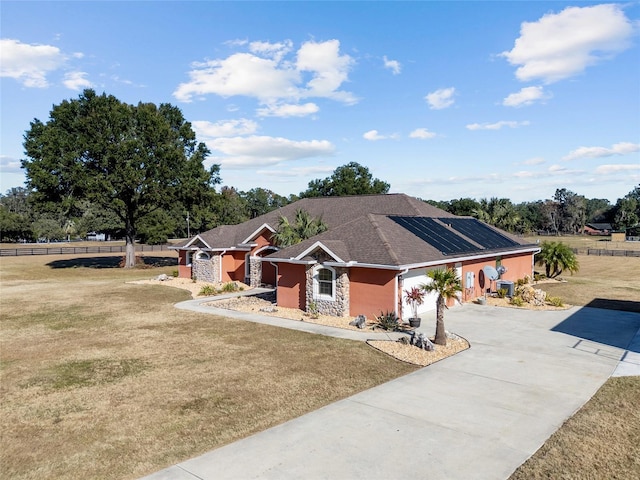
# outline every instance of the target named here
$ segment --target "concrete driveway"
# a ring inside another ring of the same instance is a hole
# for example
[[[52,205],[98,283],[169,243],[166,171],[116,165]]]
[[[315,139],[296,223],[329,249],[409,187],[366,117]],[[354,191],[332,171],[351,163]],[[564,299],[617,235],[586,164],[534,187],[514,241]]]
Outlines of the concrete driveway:
[[[448,311],[445,317],[446,327],[471,341],[471,349],[445,360],[265,431],[145,477],[150,480],[171,479],[386,479],[426,478],[433,479],[505,479],[543,444],[558,427],[587,401],[610,376],[640,327],[640,314],[588,308],[574,308],[564,311],[538,312],[467,304]],[[433,333],[434,321],[423,321],[424,332]]]

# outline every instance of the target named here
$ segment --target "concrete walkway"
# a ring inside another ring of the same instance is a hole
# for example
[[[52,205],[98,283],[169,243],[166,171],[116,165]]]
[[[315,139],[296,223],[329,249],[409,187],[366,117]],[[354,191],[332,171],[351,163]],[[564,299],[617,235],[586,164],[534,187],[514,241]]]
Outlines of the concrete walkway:
[[[381,330],[376,332],[351,330],[326,326],[309,322],[298,321],[258,314],[231,310],[204,305],[211,302],[244,296],[258,295],[272,292],[272,289],[254,288],[247,291],[202,298],[181,302],[175,305],[176,308],[210,314],[214,314],[231,318],[269,325],[333,337],[361,341],[365,341],[370,339],[383,340],[396,340],[405,334],[395,332],[385,332]]]
[[[445,318],[447,328],[469,339],[473,347],[455,356],[257,434],[145,477],[150,480],[239,479],[395,479],[406,478],[453,479],[504,479],[539,448],[554,431],[587,401],[617,368],[621,359],[639,353],[640,314],[588,308],[574,308],[564,311],[537,312],[466,304],[448,311]],[[424,330],[432,334],[434,323],[423,321]]]

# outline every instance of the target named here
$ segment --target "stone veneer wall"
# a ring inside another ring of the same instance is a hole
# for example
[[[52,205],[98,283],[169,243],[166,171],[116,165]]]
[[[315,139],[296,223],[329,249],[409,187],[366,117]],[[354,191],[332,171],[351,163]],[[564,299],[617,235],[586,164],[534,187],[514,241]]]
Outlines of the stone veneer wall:
[[[349,302],[350,286],[347,269],[343,267],[334,267],[336,277],[335,282],[335,300],[317,299],[314,298],[313,275],[314,266],[310,266],[306,271],[306,307],[308,312],[310,302],[315,302],[320,314],[341,317],[349,315]]]
[[[262,262],[260,257],[255,257],[251,256],[249,262],[250,260],[250,276],[249,281],[251,287],[259,287],[262,282]]]
[[[192,259],[192,277],[196,280],[217,283],[220,277],[220,255],[215,255],[208,259]]]

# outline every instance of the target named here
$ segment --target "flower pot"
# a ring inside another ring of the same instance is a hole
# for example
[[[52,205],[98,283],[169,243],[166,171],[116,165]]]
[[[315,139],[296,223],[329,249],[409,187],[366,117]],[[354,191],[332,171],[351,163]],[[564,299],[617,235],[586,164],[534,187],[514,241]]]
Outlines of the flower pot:
[[[421,319],[419,318],[410,318],[409,321],[409,325],[414,328],[420,327],[421,321]]]

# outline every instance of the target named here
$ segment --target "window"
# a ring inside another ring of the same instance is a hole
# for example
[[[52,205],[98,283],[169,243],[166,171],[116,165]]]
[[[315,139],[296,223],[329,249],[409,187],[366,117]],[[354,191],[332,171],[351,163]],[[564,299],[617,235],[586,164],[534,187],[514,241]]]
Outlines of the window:
[[[333,300],[335,296],[335,272],[333,269],[326,267],[318,267],[314,276],[314,292],[318,298],[328,299]]]
[[[208,253],[203,251],[198,251],[195,256],[196,259],[199,260],[207,260],[210,258]]]

